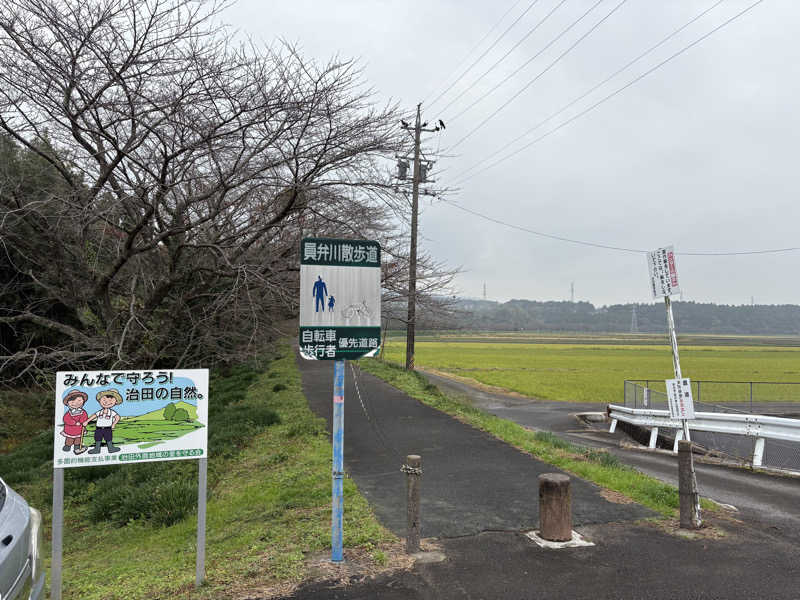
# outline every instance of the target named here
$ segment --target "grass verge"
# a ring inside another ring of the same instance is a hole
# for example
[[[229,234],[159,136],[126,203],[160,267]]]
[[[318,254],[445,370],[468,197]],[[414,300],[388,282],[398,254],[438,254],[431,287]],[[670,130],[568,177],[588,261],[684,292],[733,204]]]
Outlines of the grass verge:
[[[226,376],[212,376],[210,396],[209,455],[209,495],[207,512],[206,583],[199,591],[194,589],[196,525],[197,463],[192,461],[68,469],[65,473],[65,521],[63,571],[64,600],[91,600],[172,598],[213,599],[262,596],[268,588],[302,580],[309,573],[308,557],[330,550],[330,445],[323,420],[309,412],[292,351],[285,345],[265,373],[242,366]],[[52,432],[46,433],[0,458],[0,475],[44,514],[48,533],[52,484]],[[385,559],[385,550],[397,540],[378,523],[367,503],[350,480],[344,480],[345,507],[344,547],[372,558],[378,567]],[[43,453],[34,443],[45,446]]]
[[[679,496],[676,488],[644,474],[620,462],[618,458],[606,451],[588,448],[569,443],[549,432],[533,432],[513,422],[494,416],[444,393],[419,373],[406,371],[398,365],[375,359],[371,360],[366,359],[358,362],[361,368],[379,377],[418,400],[436,409],[446,413],[471,426],[489,433],[522,451],[609,490],[619,493],[669,518],[678,516]],[[716,504],[703,499],[700,504],[707,510],[715,510]]]

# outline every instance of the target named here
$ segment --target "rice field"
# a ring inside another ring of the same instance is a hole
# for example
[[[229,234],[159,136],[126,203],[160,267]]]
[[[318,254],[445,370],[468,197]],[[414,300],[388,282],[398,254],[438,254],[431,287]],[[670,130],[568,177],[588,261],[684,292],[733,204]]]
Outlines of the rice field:
[[[415,362],[418,367],[437,370],[540,399],[575,402],[618,403],[622,401],[624,380],[662,380],[673,377],[671,349],[667,344],[655,344],[650,340],[640,344],[600,343],[590,337],[582,344],[572,336],[568,343],[545,343],[521,339],[510,341],[495,338],[487,341],[433,341],[417,340]],[[800,382],[800,347],[758,345],[738,346],[730,344],[722,346],[702,345],[681,345],[680,353],[683,376],[696,380],[729,381]],[[384,358],[390,362],[405,363],[405,341],[401,338],[388,338]],[[774,393],[785,397],[762,398],[766,400],[800,401],[800,385],[794,386],[760,386],[761,390],[774,389]],[[747,385],[728,386],[725,397],[706,398],[706,401],[747,401]]]

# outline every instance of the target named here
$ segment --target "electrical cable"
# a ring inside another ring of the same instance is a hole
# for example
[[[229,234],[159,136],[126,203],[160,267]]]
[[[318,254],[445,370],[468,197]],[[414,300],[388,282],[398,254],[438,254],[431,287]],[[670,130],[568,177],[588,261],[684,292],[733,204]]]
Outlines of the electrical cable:
[[[560,7],[568,1],[562,0],[553,8],[513,46],[498,60],[466,88],[462,91],[438,112],[444,113],[448,108],[462,97],[501,63],[518,47],[529,37]],[[534,58],[543,52],[546,48],[537,54]]]
[[[552,39],[540,50],[501,81],[494,86],[456,114],[448,117],[448,122],[452,122],[453,120],[457,119],[497,90],[510,80],[548,49],[577,25],[605,0],[597,0],[594,4],[577,19],[560,32],[556,37]]]
[[[476,172],[456,182],[456,186],[488,170],[509,159],[532,146],[595,109],[604,103],[632,86],[688,50],[697,45],[718,31],[742,16],[763,2],[765,0],[758,0],[735,15],[731,17],[699,38],[682,48],[621,87],[612,92],[580,112],[535,139]]]
[[[520,4],[523,0],[516,0],[509,9],[506,10],[503,14],[475,45],[472,47],[453,70],[454,73],[458,71],[468,59],[483,43],[489,36],[494,31],[510,12]],[[426,95],[423,101],[423,105],[427,103],[427,98],[434,94],[437,86],[432,93]]]
[[[634,64],[657,49],[722,3],[727,0],[717,0],[712,5],[673,31],[657,43],[646,50],[607,77],[567,104],[492,153],[486,156],[470,168],[456,175],[456,181],[467,173],[473,172],[479,167],[538,129],[582,100],[607,83]]]
[[[620,2],[599,21],[594,25],[563,52],[535,77],[526,84],[502,105],[482,121],[474,128],[454,144],[447,149],[449,151],[455,148],[464,142],[516,99],[527,90],[556,64],[583,41],[618,10],[628,0],[620,0]],[[584,16],[602,1],[603,0],[599,0]],[[469,110],[474,103],[464,110]]]
[[[450,200],[440,197],[439,200],[458,209],[496,224],[541,237],[586,246],[629,253],[646,254],[648,250],[628,248],[592,242],[559,236],[538,231],[503,221],[465,207]],[[677,255],[686,256],[733,256],[750,255],[771,254],[800,251],[800,247],[787,247],[785,248],[738,251],[694,251],[676,252]]]
[[[532,1],[521,15],[518,16],[509,26],[474,62],[452,83],[443,91],[432,100],[429,106],[434,104],[451,89],[477,64],[494,48],[497,44],[533,7],[539,0],[532,0]]]

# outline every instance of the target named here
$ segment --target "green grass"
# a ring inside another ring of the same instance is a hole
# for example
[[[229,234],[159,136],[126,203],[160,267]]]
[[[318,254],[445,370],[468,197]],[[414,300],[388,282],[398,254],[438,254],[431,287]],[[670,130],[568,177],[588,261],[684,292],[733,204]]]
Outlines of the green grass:
[[[279,349],[285,356],[273,361],[265,374],[243,367],[211,380],[209,432],[209,494],[207,514],[207,584],[199,590],[194,589],[197,475],[197,461],[180,461],[106,467],[65,469],[65,514],[63,586],[65,600],[89,600],[173,598],[230,598],[247,589],[261,589],[275,583],[300,580],[306,574],[305,559],[310,553],[330,551],[330,445],[323,421],[312,414],[303,395],[294,356],[287,347]],[[46,532],[50,531],[52,429],[10,454],[0,456],[0,474],[13,480],[12,486],[45,514]],[[345,479],[344,547],[371,550],[377,563],[384,558],[380,545],[397,540],[380,525],[351,480]],[[271,391],[278,381],[284,387],[277,392]]]
[[[673,377],[671,351],[668,345],[603,345],[592,343],[546,344],[542,343],[462,342],[418,342],[416,346],[415,364],[419,367],[438,370],[541,399],[578,402],[619,403],[622,399],[624,379],[662,380]],[[695,380],[800,382],[800,348],[751,346],[682,346],[680,350],[683,375]],[[732,386],[707,386],[703,400],[708,402],[749,401],[749,388],[744,385]],[[758,386],[757,392],[764,395],[764,401],[800,401],[800,386]],[[389,362],[404,363],[405,344],[403,340],[388,340],[384,357]]]
[[[363,359],[359,361],[360,367],[384,380],[413,397],[430,406],[451,415],[475,428],[485,431],[513,446],[542,460],[606,488],[620,493],[664,516],[676,517],[679,506],[679,498],[677,489],[623,464],[614,456],[604,451],[574,445],[548,432],[533,432],[513,422],[499,418],[443,393],[418,373],[406,371],[397,365],[378,360]],[[707,509],[713,509],[716,505],[703,499],[702,506]]]

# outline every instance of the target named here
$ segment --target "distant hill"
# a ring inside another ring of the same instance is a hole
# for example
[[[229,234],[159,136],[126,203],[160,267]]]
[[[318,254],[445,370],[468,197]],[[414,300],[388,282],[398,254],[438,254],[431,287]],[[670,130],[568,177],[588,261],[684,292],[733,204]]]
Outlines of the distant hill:
[[[482,300],[462,299],[456,303],[456,312],[445,319],[419,325],[426,329],[451,329],[497,331],[563,331],[586,332],[630,332],[635,306],[637,331],[644,333],[663,333],[666,329],[666,317],[663,303],[645,304],[625,304],[597,307],[587,302],[513,300],[503,303]],[[696,333],[734,335],[800,335],[800,305],[743,305],[739,306],[675,301],[672,306],[679,333]]]
[[[162,408],[137,416],[127,417],[130,419],[134,419],[138,421],[157,420],[163,420],[163,406]],[[197,419],[197,407],[182,401],[174,403],[176,408],[184,408],[187,412],[193,421]]]

